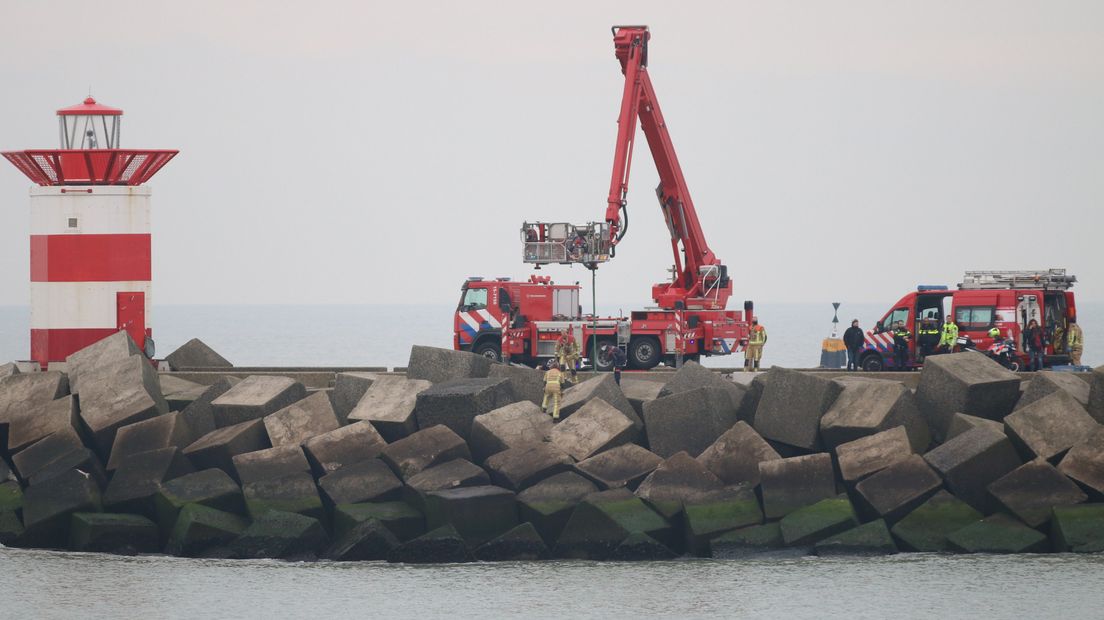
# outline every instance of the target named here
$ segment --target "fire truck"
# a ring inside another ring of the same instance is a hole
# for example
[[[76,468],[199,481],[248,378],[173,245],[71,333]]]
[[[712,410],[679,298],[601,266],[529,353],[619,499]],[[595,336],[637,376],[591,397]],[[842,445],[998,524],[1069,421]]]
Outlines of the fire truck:
[[[1070,289],[1076,281],[1076,276],[1066,274],[1065,268],[1034,271],[967,271],[955,291],[944,285],[921,285],[905,295],[885,313],[872,330],[865,332],[864,345],[859,355],[859,366],[868,372],[894,368],[893,329],[897,322],[902,322],[912,334],[909,344],[909,360],[906,370],[922,366],[918,352],[917,336],[925,320],[940,330],[946,316],[952,316],[959,329],[960,336],[970,338],[978,350],[985,352],[994,341],[989,335],[991,328],[997,328],[1002,337],[1015,341],[1021,368],[1026,366],[1027,360],[1022,333],[1032,319],[1045,329],[1050,341],[1044,359],[1046,366],[1068,364],[1069,357],[1053,344],[1062,340],[1071,319],[1077,315],[1074,294]]]
[[[609,346],[624,347],[631,368],[650,369],[661,363],[674,364],[676,360],[731,354],[746,345],[754,306],[747,300],[742,311],[725,309],[733,290],[727,268],[707,244],[647,69],[650,32],[646,26],[614,26],[611,30],[624,81],[610,187],[604,221],[584,224],[561,222],[524,222],[521,229],[523,262],[538,268],[550,264],[582,265],[591,270],[613,258],[628,229],[627,189],[638,123],[646,139],[661,181],[655,192],[670,235],[674,261],[671,280],[652,285],[653,307],[632,311],[625,317],[600,317],[582,314],[579,285],[557,285],[547,276],[533,276],[523,282],[472,277],[464,283],[454,322],[454,347],[490,357],[537,365],[552,357],[561,332],[570,327],[583,352],[599,371],[610,369]]]

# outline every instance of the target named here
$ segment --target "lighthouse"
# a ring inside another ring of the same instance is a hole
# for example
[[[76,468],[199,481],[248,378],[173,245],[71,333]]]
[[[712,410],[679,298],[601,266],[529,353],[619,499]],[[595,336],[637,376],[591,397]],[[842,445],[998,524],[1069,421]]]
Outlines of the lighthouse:
[[[3,156],[37,185],[30,190],[30,270],[31,294],[30,357],[43,367],[118,331],[125,329],[139,346],[152,358],[151,299],[151,259],[150,188],[145,184],[176,154],[177,150],[123,149],[120,142],[122,110],[97,103],[91,96],[80,104],[57,110],[60,139],[59,149],[2,152]]]

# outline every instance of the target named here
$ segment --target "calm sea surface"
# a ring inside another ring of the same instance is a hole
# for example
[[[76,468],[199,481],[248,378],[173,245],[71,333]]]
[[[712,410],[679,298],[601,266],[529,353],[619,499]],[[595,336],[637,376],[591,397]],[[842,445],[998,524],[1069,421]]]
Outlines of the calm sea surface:
[[[154,306],[152,325],[159,355],[166,355],[194,336],[201,339],[238,366],[406,366],[411,344],[451,347],[454,305],[292,306],[197,306]],[[821,340],[831,335],[833,311],[830,304],[761,304],[756,308],[770,336],[764,354],[764,366],[814,367],[819,363]],[[29,308],[20,306],[0,306],[0,361],[29,358]],[[1083,362],[1093,366],[1104,364],[1104,304],[1081,303],[1079,317],[1087,341]],[[864,328],[870,328],[889,307],[883,304],[845,304],[840,310],[840,335],[852,318],[858,318]],[[742,357],[711,357],[704,362],[709,366],[742,366]],[[599,314],[615,314],[644,304],[626,304],[599,308]]]

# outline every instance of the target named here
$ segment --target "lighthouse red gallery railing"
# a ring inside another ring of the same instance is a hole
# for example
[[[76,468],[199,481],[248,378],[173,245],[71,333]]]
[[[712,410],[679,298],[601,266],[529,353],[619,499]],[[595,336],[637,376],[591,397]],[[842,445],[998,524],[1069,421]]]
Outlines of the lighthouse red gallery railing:
[[[41,150],[8,151],[1,154],[35,183],[41,186],[74,185],[121,185],[136,186],[146,182],[180,151],[175,150],[129,149],[62,150]]]

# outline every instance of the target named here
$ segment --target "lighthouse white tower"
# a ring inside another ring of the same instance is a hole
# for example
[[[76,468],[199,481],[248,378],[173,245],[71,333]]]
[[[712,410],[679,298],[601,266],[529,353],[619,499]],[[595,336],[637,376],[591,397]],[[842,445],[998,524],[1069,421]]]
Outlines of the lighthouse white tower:
[[[59,110],[60,149],[2,152],[4,156],[37,185],[30,192],[31,359],[45,366],[124,328],[139,346],[147,350],[150,340],[151,266],[150,189],[143,184],[177,154],[177,150],[120,149],[121,109],[101,105],[90,97],[81,104]]]

